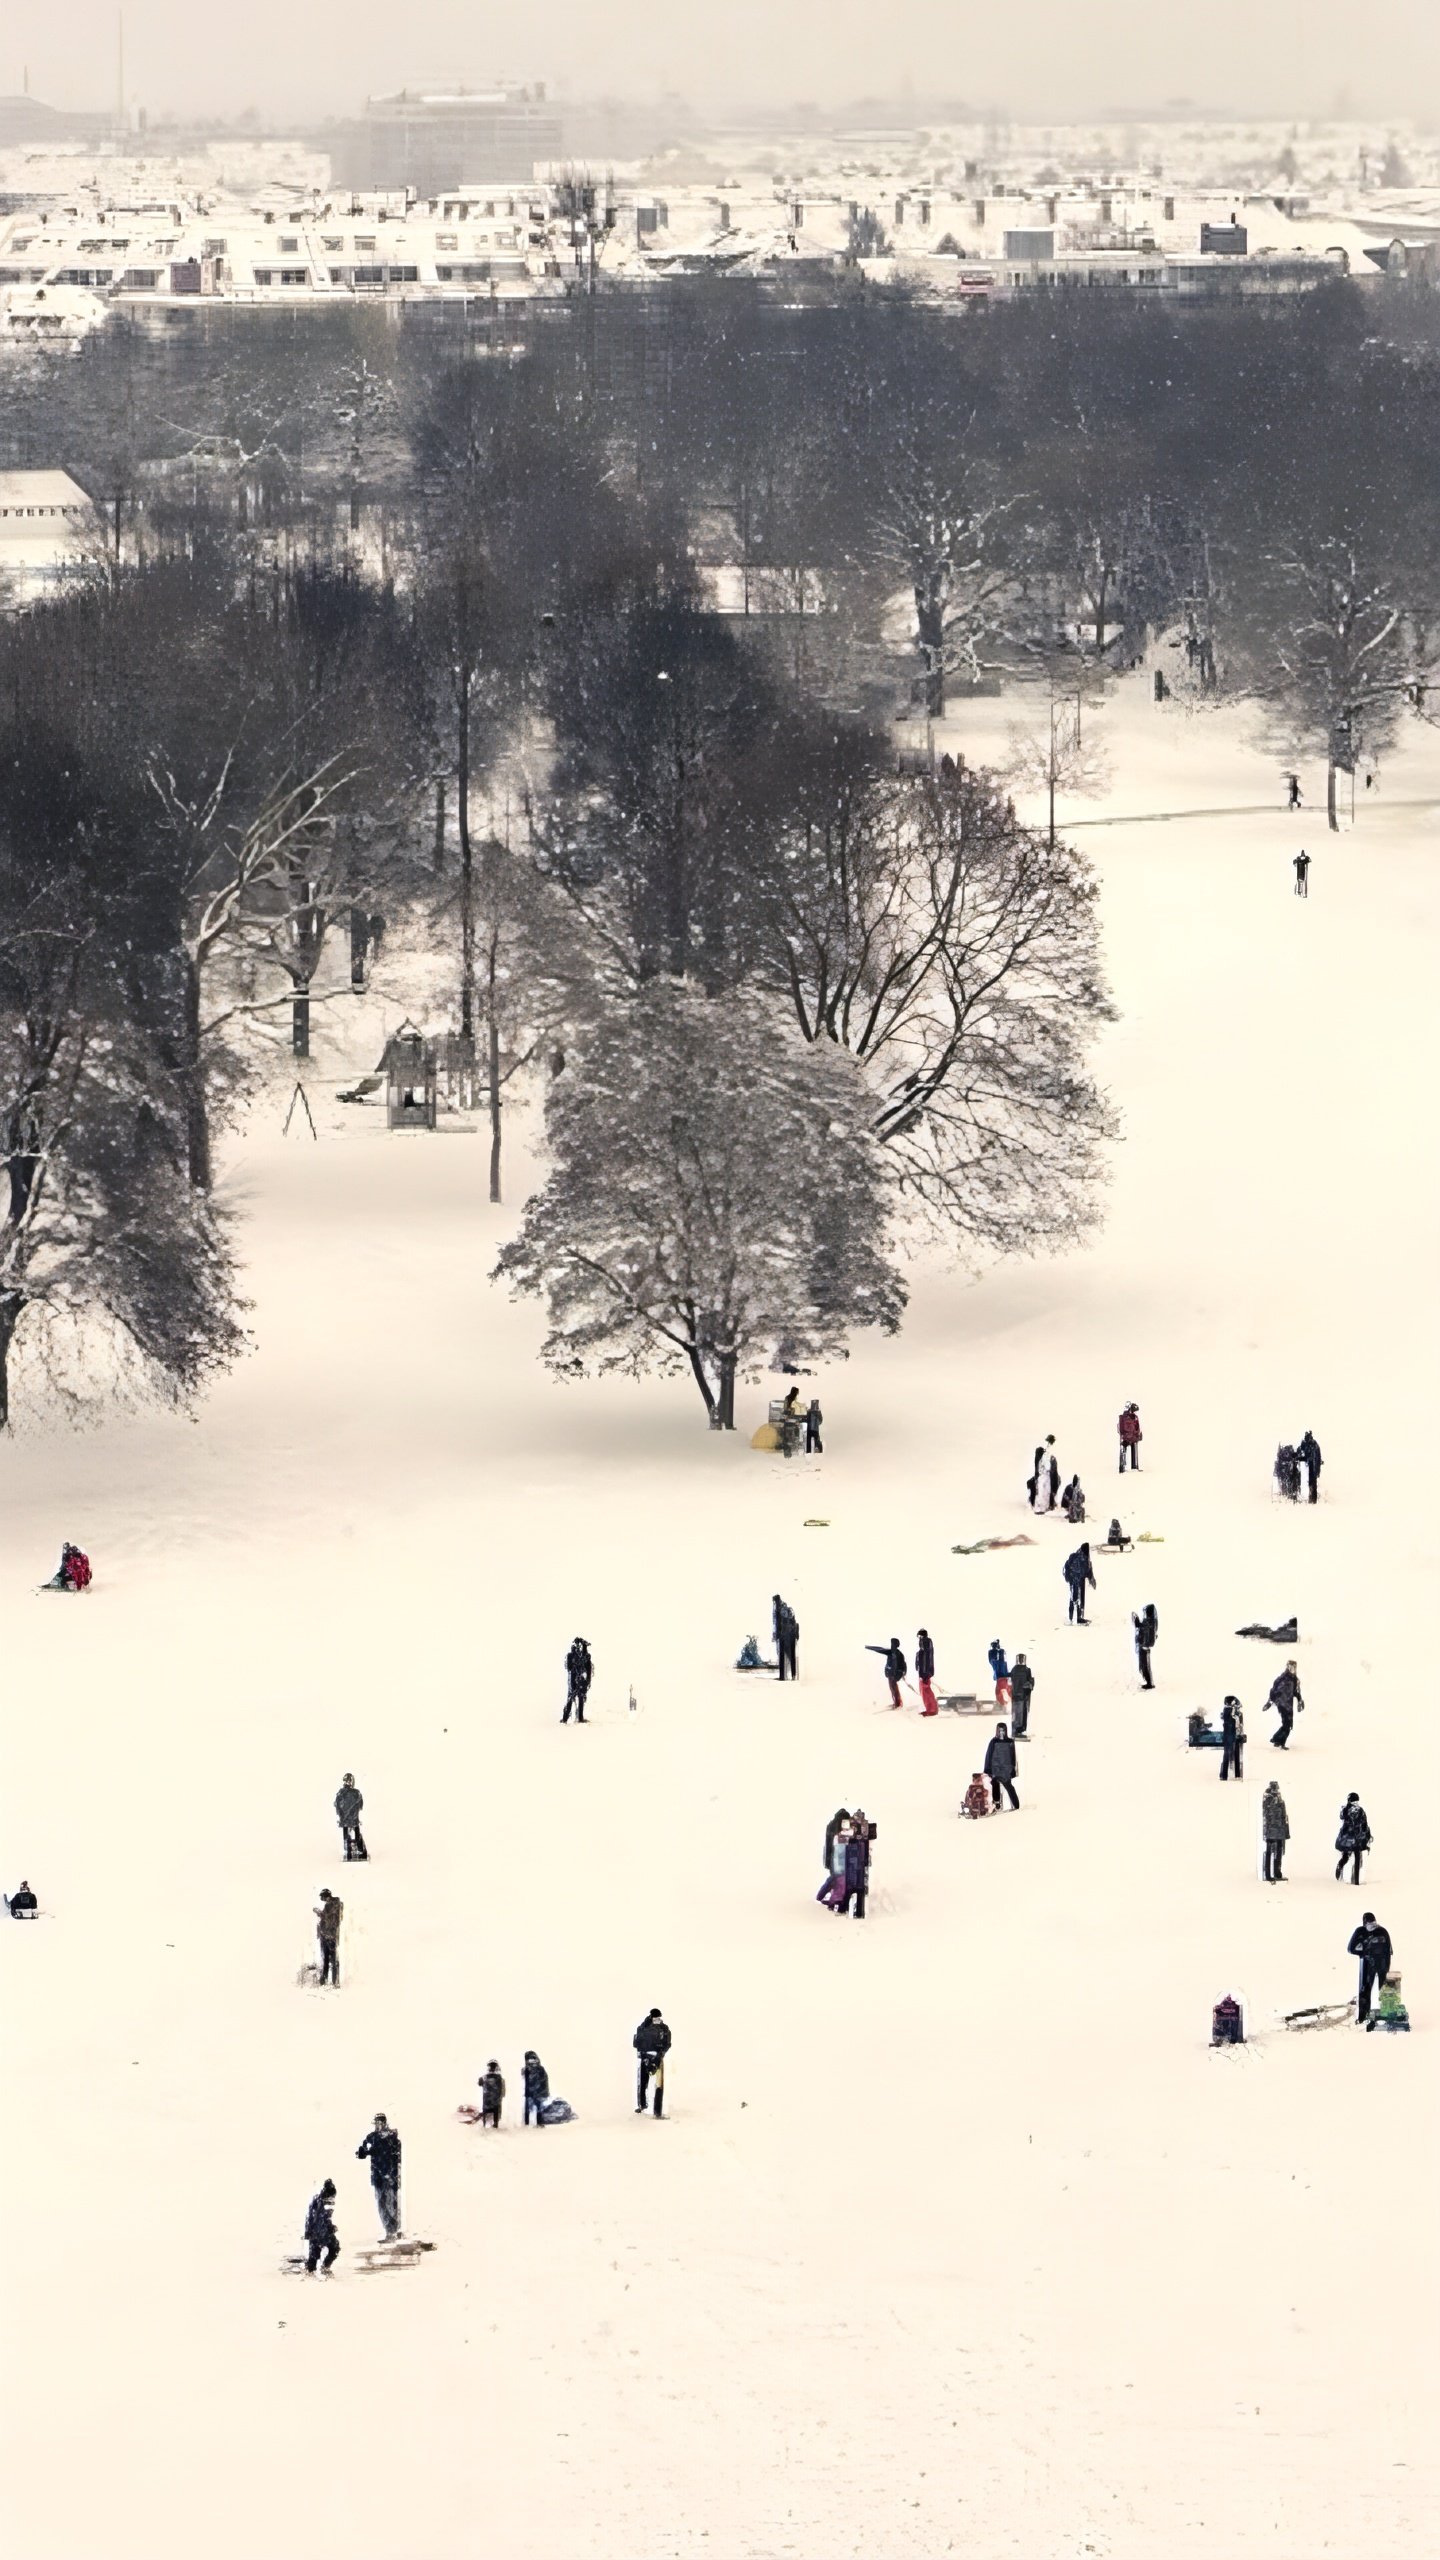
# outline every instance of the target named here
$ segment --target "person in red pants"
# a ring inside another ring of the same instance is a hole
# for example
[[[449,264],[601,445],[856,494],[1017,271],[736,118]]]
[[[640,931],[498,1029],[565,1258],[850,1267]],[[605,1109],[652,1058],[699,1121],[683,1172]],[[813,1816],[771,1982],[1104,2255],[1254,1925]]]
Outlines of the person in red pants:
[[[936,1716],[939,1710],[933,1686],[935,1671],[935,1658],[933,1642],[927,1630],[922,1629],[917,1632],[915,1663],[915,1669],[922,1702],[922,1713],[926,1716]]]

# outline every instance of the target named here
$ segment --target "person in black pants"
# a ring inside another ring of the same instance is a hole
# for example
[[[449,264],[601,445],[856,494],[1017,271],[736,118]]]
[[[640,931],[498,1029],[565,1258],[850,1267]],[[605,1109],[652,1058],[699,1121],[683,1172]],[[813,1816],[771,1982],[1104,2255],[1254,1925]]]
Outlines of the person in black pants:
[[[787,1602],[777,1594],[773,1596],[772,1613],[773,1636],[776,1648],[779,1678],[783,1681],[788,1677],[793,1681],[798,1680],[797,1648],[799,1631],[798,1620]]]
[[[568,1723],[573,1707],[578,1724],[586,1721],[585,1708],[593,1678],[594,1666],[587,1639],[575,1638],[565,1658],[567,1677],[567,1695],[562,1716],[562,1724]]]
[[[327,2179],[312,2200],[307,2211],[304,2234],[307,2247],[306,2272],[313,2276],[320,2270],[323,2256],[323,2273],[329,2274],[339,2254],[340,2247],[333,2217],[333,2206],[336,2190],[333,2180]]]
[[[1153,1601],[1139,1614],[1132,1617],[1138,1664],[1142,1685],[1146,1690],[1153,1689],[1151,1656],[1158,1634],[1158,1615]]]
[[[655,2007],[639,2025],[632,2041],[638,2059],[636,2112],[645,2113],[647,2098],[653,2082],[653,2113],[656,2118],[663,2116],[664,2063],[672,2042],[671,2032],[659,2009]]]
[[[1034,1674],[1025,1655],[1021,1653],[1016,1656],[1011,1673],[1012,1707],[1011,1731],[1013,1739],[1028,1738],[1028,1717],[1035,1684]]]
[[[528,2048],[523,2059],[523,2098],[524,2102],[523,2123],[527,2128],[533,2120],[537,2126],[543,2126],[544,2120],[542,2110],[550,2095],[548,2073],[535,2052]]]
[[[1368,1910],[1348,1942],[1347,1952],[1360,1958],[1360,1975],[1357,2005],[1357,2020],[1363,2024],[1368,2018],[1374,1992],[1385,1980],[1391,1968],[1393,1950],[1389,1933]]]
[[[1367,1817],[1356,1793],[1351,1791],[1341,1810],[1335,1846],[1339,1854],[1335,1874],[1336,1881],[1341,1881],[1347,1862],[1352,1866],[1352,1883],[1358,1888],[1362,1858],[1373,1843]]]
[[[839,1907],[841,1914],[850,1914],[859,1920],[865,1917],[872,1843],[878,1827],[869,1821],[861,1808],[856,1808],[851,1820],[851,1832],[845,1848],[844,1891]]]
[[[1008,1795],[1012,1809],[1019,1810],[1018,1796],[1014,1784],[1017,1763],[1014,1743],[1004,1722],[998,1724],[987,1748],[984,1760],[984,1772],[990,1781],[993,1807],[997,1812],[1001,1805],[1002,1790]]]
[[[399,2195],[401,2164],[401,2139],[384,2114],[376,2114],[372,2129],[357,2149],[356,2158],[369,2161],[372,2187],[385,2239],[397,2238],[400,2228]]]
[[[1304,1702],[1301,1694],[1296,1661],[1292,1658],[1272,1685],[1266,1704],[1278,1714],[1280,1721],[1276,1732],[1271,1738],[1272,1746],[1283,1750],[1287,1747],[1297,1709],[1303,1712]]]
[[[319,1979],[322,1986],[328,1982],[339,1988],[338,1949],[344,1904],[327,1888],[321,1888],[319,1904],[316,1909],[317,1935],[321,1959]]]
[[[1245,1739],[1243,1713],[1239,1700],[1232,1696],[1226,1696],[1222,1711],[1222,1760],[1219,1774],[1222,1781],[1227,1780],[1232,1773],[1238,1779],[1243,1778],[1243,1754]]]
[[[363,1797],[356,1784],[352,1773],[346,1772],[334,1801],[336,1817],[342,1833],[343,1856],[346,1862],[368,1860],[368,1851],[361,1832],[360,1819],[363,1808]]]
[[[1296,1447],[1296,1454],[1305,1470],[1308,1490],[1308,1502],[1313,1505],[1318,1501],[1318,1483],[1323,1461],[1321,1450],[1312,1432],[1308,1430]]]

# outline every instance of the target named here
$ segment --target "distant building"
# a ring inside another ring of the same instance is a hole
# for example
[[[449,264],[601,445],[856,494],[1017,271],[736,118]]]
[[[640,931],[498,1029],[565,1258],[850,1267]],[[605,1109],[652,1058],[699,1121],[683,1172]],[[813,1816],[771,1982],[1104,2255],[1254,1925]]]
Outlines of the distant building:
[[[114,119],[106,113],[81,113],[59,110],[25,94],[0,96],[0,148],[37,145],[72,140],[104,140],[114,132]]]
[[[1200,251],[1202,255],[1224,255],[1242,257],[1248,255],[1248,233],[1246,227],[1236,222],[1225,224],[1213,224],[1206,222],[1200,226]]]
[[[1055,254],[1055,234],[1053,228],[1039,229],[1006,230],[1003,235],[1003,254],[1006,260],[1018,263],[1052,261]]]
[[[0,609],[31,603],[78,573],[96,555],[103,540],[103,527],[91,501],[66,472],[55,470],[0,471]]]
[[[334,176],[339,183],[366,191],[403,191],[428,199],[483,180],[530,178],[538,164],[559,160],[562,146],[561,121],[546,101],[543,87],[440,94],[407,92],[368,101],[364,117],[339,145]]]

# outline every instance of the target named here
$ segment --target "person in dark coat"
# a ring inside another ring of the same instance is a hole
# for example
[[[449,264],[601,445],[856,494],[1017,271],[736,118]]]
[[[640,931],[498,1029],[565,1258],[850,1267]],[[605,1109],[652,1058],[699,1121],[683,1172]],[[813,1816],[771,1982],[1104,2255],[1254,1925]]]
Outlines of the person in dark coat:
[[[385,2238],[390,2241],[398,2236],[400,2228],[399,2194],[401,2167],[401,2138],[383,2113],[375,2116],[372,2129],[357,2148],[356,2159],[369,2161],[371,2183]]]
[[[1289,1835],[1288,1814],[1278,1782],[1274,1777],[1265,1786],[1262,1802],[1263,1881],[1283,1881],[1283,1854]]]
[[[823,1864],[824,1871],[828,1878],[832,1871],[832,1855],[836,1836],[842,1825],[849,1822],[850,1816],[848,1809],[842,1807],[838,1809],[826,1825]]]
[[[823,1415],[818,1399],[812,1399],[805,1414],[805,1454],[824,1454],[821,1434]]]
[[[922,1713],[926,1716],[938,1715],[939,1709],[933,1686],[935,1673],[935,1654],[933,1641],[928,1631],[923,1628],[917,1631],[915,1662],[915,1671],[922,1702]]]
[[[523,2121],[526,2128],[533,2122],[538,2126],[543,2126],[544,2119],[542,2111],[549,2098],[550,2092],[548,2073],[537,2054],[528,2048],[523,2057]]]
[[[1132,1401],[1123,1408],[1118,1420],[1119,1460],[1119,1472],[1124,1473],[1128,1463],[1133,1472],[1139,1470],[1139,1444],[1143,1437],[1137,1405]]]
[[[328,2277],[339,2254],[340,2246],[333,2216],[333,2206],[336,2190],[333,2180],[327,2179],[312,2199],[307,2212],[303,2235],[307,2248],[306,2273],[313,2276],[319,2271]]]
[[[900,1686],[907,1673],[907,1661],[897,1637],[892,1636],[887,1645],[871,1644],[865,1648],[882,1655],[884,1676],[889,1687],[891,1709],[898,1710],[902,1705]]]
[[[481,2092],[481,2129],[500,2129],[503,2104],[506,2091],[504,2078],[496,2059],[491,2057],[478,2084]]]
[[[1278,1714],[1280,1720],[1276,1732],[1271,1736],[1272,1747],[1287,1748],[1296,1712],[1305,1710],[1301,1693],[1296,1662],[1292,1657],[1272,1684],[1266,1706]]]
[[[776,1593],[772,1603],[772,1627],[780,1680],[798,1680],[798,1619],[789,1604]]]
[[[363,1797],[356,1785],[352,1773],[346,1772],[334,1801],[334,1809],[342,1836],[343,1853],[345,1861],[368,1860],[368,1852],[360,1828],[360,1818],[363,1808]]]
[[[1359,1883],[1362,1857],[1372,1845],[1372,1837],[1366,1814],[1357,1794],[1352,1791],[1347,1797],[1341,1810],[1335,1846],[1339,1854],[1335,1871],[1335,1880],[1341,1881],[1347,1861],[1352,1865],[1351,1881],[1357,1887]]]
[[[1391,1969],[1393,1950],[1390,1934],[1371,1912],[1367,1911],[1348,1942],[1347,1952],[1361,1961],[1357,2005],[1357,2020],[1363,2024],[1369,2017],[1372,1998],[1377,1987],[1383,1984]]]
[[[321,1961],[320,1980],[322,1987],[327,1981],[339,1988],[338,1947],[344,1905],[328,1888],[322,1888],[315,1914]]]
[[[1153,1689],[1151,1656],[1158,1634],[1158,1614],[1154,1602],[1147,1604],[1141,1613],[1132,1616],[1138,1665],[1142,1686],[1147,1690]]]
[[[12,1895],[6,1898],[6,1906],[10,1916],[25,1919],[35,1916],[38,1910],[37,1898],[26,1880],[22,1879]]]
[[[1318,1483],[1323,1461],[1319,1445],[1312,1432],[1308,1430],[1296,1446],[1296,1455],[1305,1472],[1307,1483],[1309,1503],[1313,1505],[1318,1501]]]
[[[1028,1738],[1028,1718],[1035,1684],[1033,1671],[1024,1653],[1017,1653],[1011,1673],[1012,1714],[1011,1731],[1012,1739]]]
[[[632,2040],[638,2063],[636,2112],[645,2113],[647,2096],[653,2083],[653,2112],[656,2119],[663,2115],[664,2065],[672,2040],[671,2031],[658,2008],[653,2008],[639,2025]]]
[[[1281,1444],[1277,1451],[1274,1469],[1275,1481],[1282,1496],[1289,1501],[1298,1501],[1300,1486],[1300,1466],[1297,1453],[1292,1444]]]
[[[568,1723],[573,1709],[577,1723],[586,1722],[585,1709],[593,1679],[594,1665],[587,1639],[576,1637],[566,1654],[567,1694],[562,1715],[562,1724]]]
[[[1222,1738],[1222,1757],[1219,1775],[1223,1782],[1233,1773],[1237,1779],[1243,1778],[1243,1751],[1246,1737],[1242,1710],[1239,1699],[1227,1695],[1222,1710],[1221,1726]]]
[[[1069,1593],[1069,1621],[1085,1624],[1085,1588],[1095,1588],[1095,1579],[1091,1563],[1089,1543],[1085,1541],[1065,1561],[1063,1571]]]
[[[1308,898],[1308,876],[1311,858],[1303,849],[1294,859],[1293,866],[1295,877],[1295,895],[1302,898]],[[1291,806],[1298,806],[1298,802],[1292,801]]]
[[[993,1808],[997,1811],[1001,1808],[1002,1791],[1008,1795],[1012,1809],[1020,1810],[1014,1782],[1017,1764],[1014,1744],[1005,1722],[997,1725],[986,1751],[983,1766],[985,1775],[990,1781]]]
[[[861,1808],[857,1808],[851,1819],[851,1831],[845,1850],[844,1895],[839,1907],[842,1913],[851,1912],[858,1919],[864,1919],[870,1871],[871,1845],[878,1827],[868,1821]]]

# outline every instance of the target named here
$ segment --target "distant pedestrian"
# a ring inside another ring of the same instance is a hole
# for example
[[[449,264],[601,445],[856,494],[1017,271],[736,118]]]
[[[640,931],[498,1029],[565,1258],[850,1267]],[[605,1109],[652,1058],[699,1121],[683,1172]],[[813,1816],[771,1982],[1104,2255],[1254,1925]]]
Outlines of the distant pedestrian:
[[[1222,1710],[1221,1726],[1222,1740],[1222,1759],[1219,1775],[1223,1782],[1233,1775],[1238,1780],[1243,1778],[1243,1752],[1246,1738],[1242,1708],[1238,1699],[1227,1695]]]
[[[844,1888],[841,1910],[862,1921],[865,1916],[871,1864],[871,1846],[878,1826],[869,1822],[862,1809],[857,1808],[852,1816],[845,1845]]]
[[[818,1399],[812,1399],[805,1414],[805,1454],[823,1454],[823,1445],[821,1435],[823,1416]]]
[[[1347,1861],[1352,1867],[1351,1882],[1358,1888],[1362,1858],[1372,1845],[1372,1837],[1366,1814],[1357,1794],[1353,1790],[1347,1797],[1341,1811],[1335,1845],[1339,1854],[1335,1871],[1335,1881],[1341,1881]]]
[[[1004,1649],[998,1638],[991,1642],[988,1654],[988,1664],[994,1684],[995,1703],[1008,1709],[1011,1703],[1012,1691],[1011,1674]]]
[[[1011,1734],[1013,1739],[1028,1738],[1028,1720],[1035,1683],[1033,1669],[1029,1666],[1026,1654],[1017,1653],[1011,1674],[1012,1712]]]
[[[1347,1952],[1361,1961],[1357,2003],[1357,2018],[1362,2024],[1368,2019],[1373,1993],[1391,1972],[1393,1952],[1390,1934],[1368,1910],[1348,1941]]]
[[[799,1623],[793,1609],[778,1593],[772,1598],[772,1629],[777,1659],[778,1675],[782,1683],[787,1677],[792,1681],[798,1680],[798,1647]]]
[[[1132,1614],[1137,1660],[1142,1686],[1147,1690],[1153,1689],[1151,1658],[1158,1635],[1158,1615],[1155,1605],[1152,1601],[1138,1614]]]
[[[1289,1835],[1288,1815],[1278,1781],[1273,1778],[1266,1785],[1262,1799],[1263,1881],[1283,1881],[1283,1854]]]
[[[1307,1483],[1309,1504],[1316,1504],[1318,1497],[1318,1482],[1323,1462],[1320,1447],[1312,1432],[1308,1430],[1296,1446],[1296,1456],[1305,1473]]]
[[[893,1711],[900,1709],[902,1702],[900,1691],[907,1672],[907,1661],[897,1637],[892,1636],[888,1645],[870,1644],[865,1648],[883,1656],[883,1671],[890,1693],[890,1705]]]
[[[1303,805],[1300,780],[1296,773],[1292,772],[1287,775],[1288,791],[1288,806],[1290,810],[1297,810]]]
[[[1128,1462],[1132,1471],[1139,1470],[1139,1447],[1142,1437],[1138,1405],[1131,1401],[1121,1411],[1118,1422],[1119,1458],[1119,1472],[1124,1473]]]
[[[506,2092],[506,2084],[497,2061],[492,2057],[479,2081],[481,2096],[481,2129],[500,2129],[503,2103]]]
[[[922,1703],[922,1713],[926,1716],[935,1716],[939,1710],[933,1684],[935,1675],[935,1655],[933,1641],[926,1629],[922,1628],[917,1632],[915,1662],[915,1670]]]
[[[1007,1796],[1013,1809],[1018,1810],[1019,1804],[1014,1782],[1017,1764],[1014,1744],[1005,1723],[1001,1722],[997,1726],[987,1748],[984,1760],[984,1774],[990,1780],[993,1806],[997,1812],[1001,1806],[1002,1789]]]
[[[671,2031],[659,2008],[653,2008],[637,2029],[632,2041],[638,2060],[636,2112],[645,2113],[647,2097],[653,2088],[653,2114],[658,2119],[663,2113],[665,2060],[672,2043]]]
[[[1295,876],[1295,896],[1308,899],[1308,877],[1311,859],[1303,849],[1294,859],[1293,867]]]
[[[1087,1587],[1093,1589],[1095,1583],[1088,1542],[1084,1542],[1067,1558],[1063,1570],[1069,1593],[1068,1619],[1072,1622],[1085,1625],[1085,1594]]]
[[[357,2149],[356,2158],[369,2161],[371,2182],[385,2238],[390,2241],[398,2236],[400,2228],[399,2196],[401,2167],[401,2138],[383,2113],[375,2116],[372,2128]]]
[[[320,1955],[320,1984],[330,1983],[339,1988],[338,1946],[343,1915],[343,1904],[328,1888],[322,1888],[315,1914]]]
[[[548,2073],[538,2055],[531,2049],[527,2049],[523,2059],[523,2124],[528,2128],[532,2121],[538,2126],[544,2126],[543,2110],[550,2096]]]
[[[333,2216],[333,2208],[336,2191],[334,2180],[327,2179],[312,2199],[307,2211],[304,2233],[307,2248],[306,2273],[312,2276],[321,2273],[328,2277],[339,2254],[340,2246]]]
[[[1044,1515],[1053,1511],[1057,1504],[1060,1486],[1060,1468],[1054,1453],[1054,1435],[1048,1435],[1043,1445],[1036,1449],[1034,1467],[1029,1486],[1031,1504],[1037,1515]]]
[[[1086,1515],[1085,1497],[1077,1473],[1067,1484],[1061,1497],[1061,1511],[1070,1526],[1083,1525]]]
[[[566,1655],[567,1693],[562,1716],[562,1724],[568,1724],[573,1710],[577,1724],[586,1722],[585,1710],[594,1674],[593,1661],[587,1639],[576,1637]]]
[[[360,1830],[360,1819],[363,1808],[363,1796],[357,1787],[352,1773],[346,1772],[334,1801],[334,1810],[340,1827],[345,1861],[368,1860],[368,1850]]]
[[[1272,1746],[1284,1750],[1288,1745],[1296,1712],[1305,1710],[1301,1692],[1296,1661],[1292,1658],[1273,1682],[1267,1700],[1268,1709],[1276,1712],[1279,1718],[1278,1728],[1271,1738]]]

